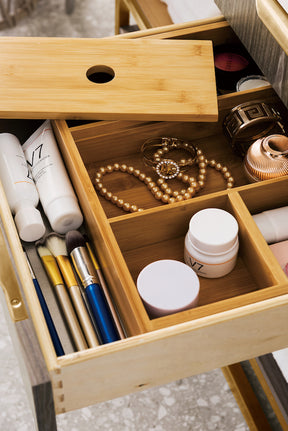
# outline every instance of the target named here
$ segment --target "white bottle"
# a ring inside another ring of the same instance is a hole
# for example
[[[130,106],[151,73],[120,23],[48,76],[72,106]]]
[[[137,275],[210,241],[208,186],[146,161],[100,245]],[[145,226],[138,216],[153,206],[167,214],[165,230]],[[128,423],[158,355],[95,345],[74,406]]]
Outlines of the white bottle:
[[[0,133],[0,177],[11,211],[15,216],[15,222],[21,239],[28,242],[32,242],[41,238],[45,232],[45,227],[40,213],[36,208],[39,201],[38,193],[30,174],[21,145],[17,137],[9,133]]]
[[[67,173],[55,139],[50,121],[46,120],[23,145],[23,150],[37,188],[43,209],[54,231],[61,234],[64,234],[71,230],[79,228],[83,221],[83,217],[79,207],[77,199]]]
[[[208,278],[219,278],[231,272],[235,266],[239,247],[238,234],[238,224],[235,218],[229,212],[216,208],[208,208],[195,213],[189,222],[189,229],[186,235],[185,240],[184,259],[187,264],[200,276]]]

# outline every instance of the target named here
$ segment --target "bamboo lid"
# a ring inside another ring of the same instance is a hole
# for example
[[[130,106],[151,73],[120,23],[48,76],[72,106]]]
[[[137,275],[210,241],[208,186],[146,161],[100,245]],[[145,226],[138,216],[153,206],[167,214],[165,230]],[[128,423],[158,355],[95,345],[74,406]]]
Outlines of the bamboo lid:
[[[208,41],[180,40],[159,40],[91,39],[2,37],[0,41],[0,114],[1,118],[74,119],[166,121],[217,121],[218,111],[213,57],[212,42]]]

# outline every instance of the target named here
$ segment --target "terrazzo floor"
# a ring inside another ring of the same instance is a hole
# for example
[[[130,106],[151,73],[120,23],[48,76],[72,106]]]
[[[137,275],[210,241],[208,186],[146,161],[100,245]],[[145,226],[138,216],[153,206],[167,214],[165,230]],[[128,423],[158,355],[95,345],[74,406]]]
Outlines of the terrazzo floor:
[[[221,370],[217,369],[207,373],[184,379],[162,386],[61,415],[57,416],[58,431],[186,431],[248,431],[248,427],[222,374]],[[0,32],[0,36],[96,37],[102,37],[114,35],[114,0],[76,0],[75,10],[72,15],[66,15],[65,10],[65,2],[57,0],[39,0],[35,9],[30,16],[20,21],[16,27]],[[32,431],[35,426],[22,380],[17,360],[4,316],[2,306],[0,306],[0,431]]]
[[[165,385],[140,392],[57,416],[58,431],[217,431],[248,431],[249,429],[221,372],[217,369],[210,372],[187,378]],[[19,367],[5,319],[2,305],[0,305],[0,431],[32,431],[34,427],[34,422],[26,394]]]

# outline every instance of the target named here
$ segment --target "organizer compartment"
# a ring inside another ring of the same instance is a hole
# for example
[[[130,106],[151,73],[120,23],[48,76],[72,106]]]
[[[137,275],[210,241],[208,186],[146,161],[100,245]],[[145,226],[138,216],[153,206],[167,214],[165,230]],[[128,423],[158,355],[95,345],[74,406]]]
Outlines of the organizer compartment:
[[[224,277],[216,279],[209,279],[200,277],[200,295],[198,307],[178,313],[174,315],[156,319],[151,322],[152,328],[157,328],[210,315],[222,311],[245,305],[255,298],[255,292],[282,283],[284,278],[281,271],[274,267],[268,267],[267,256],[263,253],[258,252],[258,243],[253,234],[252,226],[243,222],[247,217],[246,208],[236,192],[226,192],[208,196],[206,199],[197,198],[192,202],[179,204],[177,208],[173,208],[151,212],[144,217],[139,216],[129,220],[111,221],[111,226],[131,274],[135,283],[140,272],[146,265],[160,259],[175,259],[183,262],[184,239],[191,216],[200,210],[207,208],[221,208],[231,213],[237,220],[240,227],[239,236],[240,244],[239,253],[236,266],[233,271]],[[273,292],[267,292],[266,295],[273,296]],[[253,292],[252,298],[248,295]]]

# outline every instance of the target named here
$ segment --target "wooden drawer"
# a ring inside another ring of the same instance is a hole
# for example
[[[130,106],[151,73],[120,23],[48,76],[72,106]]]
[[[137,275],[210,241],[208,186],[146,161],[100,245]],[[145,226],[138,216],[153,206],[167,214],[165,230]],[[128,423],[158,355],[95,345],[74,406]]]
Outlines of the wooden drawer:
[[[277,0],[251,0],[237,1],[215,0],[215,2],[223,14],[254,59],[286,106],[288,106],[287,73],[287,35],[288,17],[287,12],[281,5],[285,5],[285,3]]]
[[[53,398],[56,413],[61,413],[102,401],[264,354],[287,346],[288,281],[254,222],[251,214],[264,210],[287,205],[287,177],[255,184],[247,184],[242,168],[242,162],[232,151],[223,134],[222,121],[231,108],[245,101],[257,99],[276,104],[286,116],[286,110],[272,89],[267,88],[219,96],[219,121],[214,123],[109,121],[78,124],[57,119],[53,125],[60,149],[83,212],[88,235],[96,249],[104,273],[128,335],[126,339],[60,357],[56,357],[7,203],[2,191],[1,202],[1,217],[16,272],[22,286],[30,317],[15,314],[15,307],[9,307],[16,325],[23,320],[33,323],[52,385]],[[235,270],[224,278],[216,280],[201,279],[200,305],[196,308],[165,317],[150,319],[138,295],[135,283],[138,272],[149,262],[163,258],[183,260],[184,237],[187,231],[189,219],[197,211],[207,207],[217,207],[229,211],[238,220],[240,231],[240,251]],[[126,214],[97,195],[92,183],[96,168],[116,161],[139,166],[148,174],[151,170],[143,165],[139,148],[146,138],[165,135],[176,136],[195,141],[209,156],[228,166],[237,182],[235,188],[226,191],[224,181],[220,174],[211,169],[207,187],[192,200],[166,205],[157,204],[140,182],[123,181],[118,188],[125,189],[126,199],[144,206],[144,212]],[[189,28],[170,28],[162,34],[153,32],[153,37],[211,39],[217,44],[237,40],[225,21]],[[35,130],[35,123],[31,121],[2,120],[1,129],[12,132],[22,130],[26,135]],[[35,362],[35,353],[28,349],[26,362]],[[146,37],[152,37],[148,30]]]

